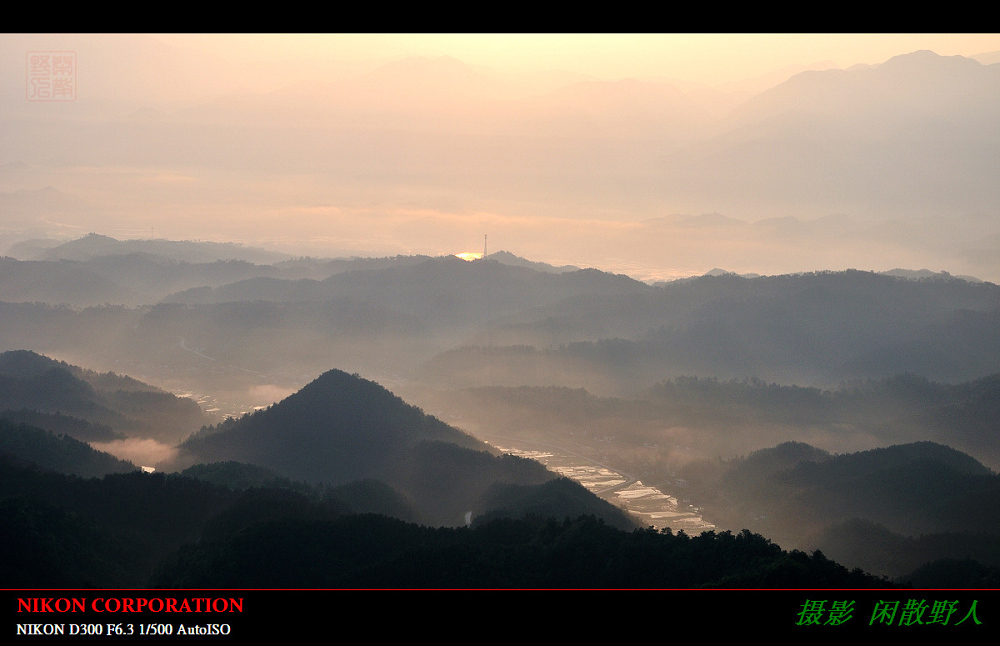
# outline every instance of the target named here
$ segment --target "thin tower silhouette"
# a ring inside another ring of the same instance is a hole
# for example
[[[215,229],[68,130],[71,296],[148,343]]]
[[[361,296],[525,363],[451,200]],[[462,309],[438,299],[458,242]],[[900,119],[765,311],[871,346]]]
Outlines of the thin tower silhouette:
[[[489,288],[489,273],[485,264],[483,266],[483,292],[485,304],[485,308],[486,346],[485,350],[486,356],[486,381],[487,385],[492,385],[493,379],[493,360],[491,349],[493,344],[492,340],[491,319],[491,306]],[[484,252],[481,260],[485,261],[488,254],[488,235],[484,233]]]

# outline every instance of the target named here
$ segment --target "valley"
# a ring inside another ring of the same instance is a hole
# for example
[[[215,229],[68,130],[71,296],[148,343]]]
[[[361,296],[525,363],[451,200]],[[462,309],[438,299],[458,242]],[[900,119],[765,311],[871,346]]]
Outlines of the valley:
[[[627,510],[640,526],[683,531],[689,534],[696,534],[716,528],[701,518],[697,509],[687,501],[664,493],[655,487],[647,486],[630,474],[616,472],[606,466],[587,460],[581,456],[572,454],[561,447],[550,447],[546,449],[520,449],[497,443],[497,450],[539,461],[549,469],[565,477],[577,481],[593,493],[612,503]]]
[[[505,253],[499,259],[387,258],[377,270],[360,258],[319,283],[274,281],[255,300],[88,307],[3,304],[3,344],[28,344],[56,356],[85,356],[91,365],[133,369],[143,380],[85,369],[21,349],[0,354],[7,419],[79,438],[123,460],[167,474],[231,463],[269,485],[304,494],[300,513],[322,500],[432,526],[477,527],[503,517],[592,515],[619,529],[642,527],[684,534],[757,531],[786,549],[821,552],[881,576],[903,577],[928,562],[973,557],[986,577],[1000,561],[975,535],[999,535],[992,516],[970,515],[973,508],[991,508],[1000,450],[995,442],[1000,366],[985,348],[999,342],[993,320],[1000,312],[1000,287],[943,275],[917,278],[852,271],[749,278],[723,274],[656,286],[591,269],[556,271]],[[855,472],[843,466],[865,454],[875,461]],[[916,541],[905,559],[897,549],[905,541]],[[86,425],[105,424],[101,440]],[[141,380],[166,385],[180,399]],[[103,331],[86,337],[92,319]],[[790,384],[760,377],[785,375]]]
[[[0,508],[0,544],[19,558],[0,561],[4,588],[462,589],[567,588],[1000,589],[1000,180],[1000,37],[995,34],[24,34],[0,35]],[[818,620],[797,597],[791,623]]]

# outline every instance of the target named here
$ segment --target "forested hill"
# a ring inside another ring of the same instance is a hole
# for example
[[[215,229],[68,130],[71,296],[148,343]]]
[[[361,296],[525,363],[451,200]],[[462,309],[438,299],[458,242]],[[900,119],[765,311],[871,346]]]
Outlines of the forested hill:
[[[220,260],[238,260],[260,264],[270,264],[289,259],[290,255],[234,243],[223,243],[185,240],[179,241],[162,239],[138,240],[118,240],[108,236],[92,233],[78,239],[63,243],[37,254],[37,260],[64,260],[85,261],[101,257],[145,254],[179,262],[204,263]]]
[[[368,374],[398,374],[408,379],[443,386],[526,385],[583,387],[607,394],[631,394],[665,379],[688,375],[734,378],[759,377],[768,381],[828,387],[848,379],[885,377],[906,372],[945,382],[967,381],[1000,372],[1000,286],[939,276],[916,280],[855,270],[748,278],[727,274],[656,286],[592,269],[555,273],[488,261],[410,257],[383,262],[351,261],[336,268],[302,261],[280,271],[222,285],[205,276],[199,286],[173,294],[170,301],[140,308],[104,306],[75,309],[40,303],[0,302],[0,349],[28,348],[83,357],[107,365],[153,365],[164,376],[210,391],[208,368],[231,371],[233,381],[252,373],[317,374],[333,365]]]
[[[410,405],[375,383],[334,369],[325,373],[296,393],[264,410],[209,428],[181,445],[203,462],[233,460],[269,467],[290,477],[333,484],[350,481],[383,471],[419,442],[429,440],[448,442],[479,451],[486,450],[486,445]]]
[[[447,350],[425,365],[422,377],[446,385],[552,385],[581,386],[607,392],[610,383],[619,393],[683,375],[715,376],[724,379],[758,377],[772,382],[830,386],[847,379],[884,377],[907,372],[946,382],[976,379],[1000,370],[1000,286],[951,278],[909,279],[852,270],[750,278],[733,275],[709,276],[645,291],[576,295],[506,317],[467,345]],[[484,362],[474,358],[487,345],[492,356],[489,374],[477,369]]]
[[[178,442],[209,421],[196,402],[172,394],[124,375],[87,370],[28,351],[0,352],[0,417],[26,422],[57,432],[71,434],[84,441],[109,440],[122,435],[151,438],[170,443]],[[75,422],[64,419],[65,415],[80,420]]]
[[[557,273],[537,270],[533,267],[507,265],[491,258],[485,261],[468,262],[453,256],[443,256],[405,265],[401,264],[375,269],[364,268],[335,274],[324,280],[287,280],[268,278],[250,279],[211,289],[194,289],[169,296],[163,301],[171,303],[200,304],[263,300],[277,302],[327,301],[348,298],[405,313],[436,328],[451,328],[459,325],[482,324],[484,314],[494,317],[512,314],[575,296],[591,297],[614,294],[653,293],[656,289],[626,276],[589,269]]]
[[[0,455],[0,543],[19,558],[0,559],[0,579],[9,588],[76,588],[197,587],[202,588],[463,587],[885,587],[887,582],[858,571],[851,572],[818,553],[787,552],[763,537],[749,532],[706,534],[697,537],[646,530],[621,531],[593,517],[558,520],[535,516],[520,519],[500,518],[468,528],[432,528],[372,514],[358,514],[334,491],[258,488],[238,492],[189,477],[134,472],[89,480],[23,467]]]
[[[802,443],[790,442],[722,464],[712,476],[708,465],[692,466],[688,473],[692,497],[702,505],[706,515],[722,527],[749,527],[785,544],[803,549],[820,549],[839,561],[879,573],[900,576],[927,562],[944,558],[972,558],[989,567],[1000,566],[1000,552],[997,548],[1000,524],[992,511],[1000,505],[1000,477],[970,456],[935,442],[918,442],[835,456]]]
[[[62,473],[84,477],[98,477],[111,473],[124,473],[136,471],[137,467],[130,462],[118,459],[111,455],[95,450],[85,443],[66,435],[57,435],[43,429],[23,424],[16,424],[0,416],[0,454],[6,454],[15,460],[37,465],[42,468]]]
[[[499,456],[485,444],[410,405],[376,383],[332,369],[293,395],[262,411],[209,428],[181,444],[185,460],[203,462],[235,461],[267,467],[288,478],[336,486],[367,478],[383,481],[410,501],[422,522],[434,525],[461,525],[486,513],[493,516],[520,515],[527,511],[548,515],[594,514],[621,528],[635,526],[626,514],[570,480],[554,486],[555,475],[537,462],[508,455]]]

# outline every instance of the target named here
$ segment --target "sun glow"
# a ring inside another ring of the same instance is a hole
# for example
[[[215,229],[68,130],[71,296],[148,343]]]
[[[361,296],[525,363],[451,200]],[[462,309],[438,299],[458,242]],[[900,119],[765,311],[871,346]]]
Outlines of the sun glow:
[[[471,261],[481,259],[484,255],[480,253],[466,252],[455,254],[457,257],[467,261]]]

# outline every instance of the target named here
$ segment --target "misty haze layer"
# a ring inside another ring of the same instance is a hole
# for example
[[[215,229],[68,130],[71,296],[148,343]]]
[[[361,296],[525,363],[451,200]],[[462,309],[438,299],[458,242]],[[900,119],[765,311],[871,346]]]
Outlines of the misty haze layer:
[[[600,80],[567,74],[513,76],[450,58],[404,58],[364,71],[309,81],[273,73],[267,77],[278,89],[252,92],[220,81],[218,60],[140,36],[23,36],[3,37],[4,133],[0,155],[0,247],[31,237],[65,238],[92,231],[122,237],[235,240],[319,256],[458,253],[476,248],[487,231],[499,246],[536,260],[599,267],[646,279],[695,275],[719,266],[737,272],[780,273],[829,269],[932,268],[996,281],[999,227],[995,210],[1000,190],[993,164],[999,152],[1000,65],[924,51],[901,55],[878,65],[806,71],[761,92],[730,92],[657,80]],[[75,102],[27,101],[23,78],[27,51],[73,50],[80,71]]]
[[[576,69],[514,71],[448,55],[351,58],[347,36],[274,37],[249,57],[217,48],[240,39],[191,35],[9,35],[0,37],[0,528],[4,545],[42,545],[24,561],[5,563],[0,579],[20,585],[369,586],[868,586],[888,583],[828,561],[934,585],[995,588],[1000,580],[997,419],[1000,408],[1000,238],[1000,55],[965,57],[912,49],[852,67],[804,61],[726,86],[674,80],[664,73],[600,78]],[[269,59],[278,40],[314,47],[311,57]],[[555,46],[559,38],[523,35],[496,42]],[[646,44],[680,43],[686,36],[641,35]],[[689,520],[685,528],[718,528],[695,537],[666,529]]]

